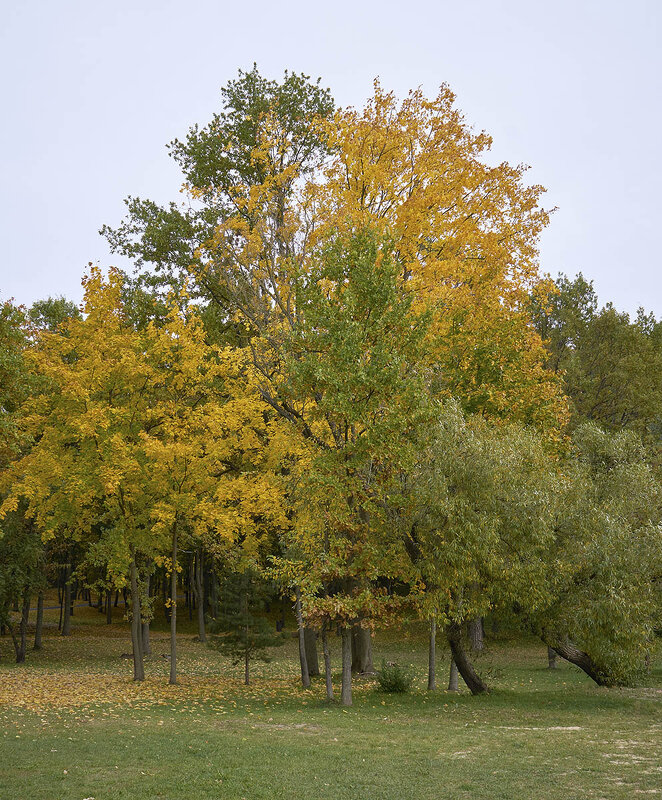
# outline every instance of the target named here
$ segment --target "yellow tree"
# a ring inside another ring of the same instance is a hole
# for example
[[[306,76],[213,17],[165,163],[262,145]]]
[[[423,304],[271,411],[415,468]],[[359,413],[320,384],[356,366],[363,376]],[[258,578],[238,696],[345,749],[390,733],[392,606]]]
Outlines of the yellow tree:
[[[152,532],[170,538],[171,604],[171,640],[170,683],[177,683],[176,646],[178,546],[183,533],[200,543],[204,540],[214,553],[226,555],[237,544],[246,560],[257,560],[260,543],[271,531],[287,525],[281,485],[272,467],[277,467],[278,436],[265,414],[266,409],[258,394],[246,356],[240,350],[228,348],[221,350],[207,345],[203,324],[194,314],[186,313],[177,305],[172,305],[163,326],[150,323],[142,340],[152,369],[150,414],[158,423],[141,431],[139,451],[144,468],[142,486],[148,505]],[[198,611],[201,616],[203,609],[199,602]]]
[[[322,181],[309,187],[309,206],[318,209],[319,218],[313,238],[323,241],[330,231],[362,229],[367,225],[390,236],[403,281],[415,295],[415,306],[434,309],[435,321],[431,326],[428,357],[437,370],[436,384],[443,393],[457,397],[468,411],[525,421],[557,429],[566,419],[566,406],[558,383],[544,371],[545,352],[542,341],[533,326],[528,310],[532,291],[543,298],[550,288],[538,273],[538,239],[550,216],[538,203],[544,187],[524,184],[525,166],[489,165],[484,160],[492,141],[486,133],[474,133],[455,106],[455,95],[444,85],[435,99],[426,99],[419,88],[401,102],[376,82],[374,94],[363,110],[345,109],[318,123],[332,153]]]
[[[219,549],[260,528],[261,521],[282,515],[277,482],[248,468],[268,440],[264,408],[252,386],[240,354],[207,346],[201,323],[193,313],[185,314],[175,300],[163,325],[150,324],[144,332],[133,329],[124,317],[121,274],[112,270],[108,282],[94,269],[86,282],[85,319],[68,321],[66,337],[43,332],[32,355],[34,365],[48,383],[45,391],[28,402],[23,419],[36,444],[26,456],[12,464],[3,479],[10,488],[0,513],[7,514],[24,498],[28,501],[28,516],[35,518],[47,538],[65,534],[86,544],[89,559],[106,566],[115,582],[123,582],[128,572],[131,589],[134,679],[144,678],[140,624],[139,559],[170,556],[173,582],[172,599],[176,603],[178,532],[206,533]],[[176,661],[173,657],[171,680],[176,680]],[[173,612],[173,656],[176,617]]]

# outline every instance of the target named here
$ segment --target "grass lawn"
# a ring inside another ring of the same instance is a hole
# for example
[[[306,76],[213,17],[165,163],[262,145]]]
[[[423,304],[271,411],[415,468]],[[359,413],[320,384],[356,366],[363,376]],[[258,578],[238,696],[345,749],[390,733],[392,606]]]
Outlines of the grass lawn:
[[[356,681],[352,709],[326,704],[322,680],[305,693],[297,683],[296,643],[292,640],[274,653],[274,662],[254,665],[252,687],[241,685],[241,668],[232,668],[229,660],[193,641],[192,627],[180,635],[180,685],[168,687],[167,636],[165,630],[153,632],[153,656],[146,665],[147,679],[141,686],[131,683],[131,662],[120,657],[129,650],[126,622],[103,626],[103,617],[92,609],[76,608],[73,635],[66,639],[47,629],[42,652],[29,652],[27,665],[12,665],[10,639],[0,640],[0,799],[5,800],[113,800],[121,798],[162,798],[170,800],[313,798],[400,800],[410,798],[461,799],[629,798],[662,795],[662,674],[659,659],[645,686],[633,689],[601,689],[567,663],[549,672],[544,647],[534,641],[490,641],[488,654],[478,661],[495,689],[486,697],[425,691],[426,644],[422,633],[412,628],[404,639],[392,630],[377,636],[374,663],[384,658],[414,665],[418,678],[410,695],[380,695],[372,681]],[[449,655],[439,648],[439,685],[446,685]],[[340,639],[331,638],[333,663],[339,667]]]

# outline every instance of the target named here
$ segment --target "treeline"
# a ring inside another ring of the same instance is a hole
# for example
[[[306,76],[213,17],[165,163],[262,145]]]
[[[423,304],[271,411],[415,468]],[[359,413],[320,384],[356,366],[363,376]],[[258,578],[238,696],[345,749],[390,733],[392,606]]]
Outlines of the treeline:
[[[342,703],[351,704],[351,670],[370,670],[372,628],[418,617],[430,624],[430,688],[435,687],[434,644],[438,628],[447,638],[458,670],[473,693],[488,690],[469,655],[467,631],[479,636],[483,616],[515,620],[604,686],[627,683],[645,668],[660,621],[662,578],[660,451],[662,327],[651,315],[628,316],[598,304],[590,282],[560,278],[555,285],[537,273],[537,240],[549,217],[539,203],[542,187],[524,184],[524,167],[486,164],[490,138],[467,127],[447,86],[431,101],[415,90],[402,103],[377,85],[364,110],[335,110],[329,92],[303,75],[286,73],[282,82],[266,81],[254,67],[221,90],[225,108],[209,122],[168,147],[183,172],[188,204],[164,206],[130,196],[125,221],[102,231],[114,249],[136,262],[135,275],[89,269],[82,313],[64,301],[45,301],[27,312],[5,303],[0,320],[1,525],[0,621],[14,633],[18,658],[25,656],[25,629],[32,596],[42,596],[51,565],[64,564],[63,593],[77,580],[109,601],[114,591],[127,590],[136,681],[142,679],[157,585],[171,624],[171,683],[177,680],[177,590],[187,586],[195,597],[200,640],[206,639],[205,612],[215,620],[216,643],[246,662],[277,641],[259,622],[266,584],[295,603],[304,685],[317,661],[315,635],[321,636],[329,697],[333,692],[326,634],[333,629],[342,635]],[[19,606],[19,633],[10,610]]]

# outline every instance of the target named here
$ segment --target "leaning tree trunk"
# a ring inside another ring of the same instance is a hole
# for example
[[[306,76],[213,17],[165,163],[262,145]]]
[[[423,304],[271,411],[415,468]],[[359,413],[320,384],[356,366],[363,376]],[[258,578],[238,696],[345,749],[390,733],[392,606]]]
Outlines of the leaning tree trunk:
[[[565,636],[563,639],[559,640],[554,639],[549,641],[543,640],[550,647],[561,657],[580,668],[584,672],[597,684],[601,686],[612,686],[617,685],[617,682],[601,671],[589,655],[576,646]]]
[[[428,682],[427,689],[431,691],[436,689],[436,621],[433,617],[430,622],[429,645],[428,672]]]
[[[310,678],[307,660],[305,641],[305,632],[302,614],[301,603],[301,595],[298,585],[295,589],[295,613],[297,622],[298,630],[299,653],[301,674],[302,684],[304,688],[310,687]]]
[[[198,631],[198,640],[203,643],[206,642],[204,596],[203,573],[204,564],[202,548],[201,547],[195,552],[194,571],[194,589],[196,604]]]
[[[447,636],[450,646],[453,658],[457,666],[459,672],[471,692],[475,695],[489,691],[487,684],[481,679],[467,655],[466,651],[463,644],[462,629],[460,625],[456,623],[450,623],[447,629]]]
[[[359,625],[354,625],[351,630],[352,636],[352,661],[351,666],[352,672],[366,674],[374,673],[372,653],[372,640],[370,630]]]
[[[458,669],[454,659],[451,658],[450,666],[449,677],[448,691],[452,692],[456,692],[459,690],[458,683]]]
[[[344,626],[341,631],[342,641],[342,672],[341,703],[345,706],[352,706],[352,700],[352,633],[351,628]]]
[[[177,518],[175,515],[172,531],[171,600],[170,633],[170,671],[169,684],[177,684],[176,672],[177,668],[176,633],[177,607],[177,569],[178,541]]]
[[[144,671],[141,626],[140,599],[139,593],[135,552],[132,548],[131,556],[130,571],[131,605],[131,632],[133,656],[134,674],[134,681],[144,681]]]
[[[330,655],[328,643],[327,629],[325,624],[322,629],[322,640],[325,671],[326,695],[328,700],[333,700],[334,698],[332,679]]]
[[[557,656],[556,651],[551,647],[547,645],[548,666],[549,670],[557,668],[557,660],[556,662]]]
[[[317,633],[312,629],[304,626],[304,642],[306,653],[306,658],[308,673],[311,677],[320,675],[320,671],[317,648]]]
[[[38,595],[37,606],[37,610],[34,645],[34,650],[40,650],[42,647],[43,614],[44,608],[44,592],[40,591]]]

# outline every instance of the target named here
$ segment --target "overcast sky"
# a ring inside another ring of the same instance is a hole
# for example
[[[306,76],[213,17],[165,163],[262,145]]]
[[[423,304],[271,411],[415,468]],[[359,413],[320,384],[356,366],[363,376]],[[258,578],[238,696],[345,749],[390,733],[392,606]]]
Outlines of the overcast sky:
[[[633,313],[640,305],[662,317],[660,130],[662,126],[661,0],[573,0],[437,0],[301,2],[225,2],[209,0],[115,0],[108,2],[53,0],[0,0],[1,146],[3,161],[0,203],[0,298],[28,304],[39,298],[62,294],[78,302],[81,297],[80,279],[88,262],[130,266],[111,254],[97,231],[104,222],[116,226],[124,214],[123,198],[130,194],[165,202],[178,197],[180,176],[163,145],[219,109],[219,88],[255,61],[264,75],[278,79],[285,68],[322,78],[340,105],[362,105],[378,75],[384,87],[403,95],[418,84],[432,96],[443,81],[451,85],[468,122],[494,136],[493,159],[530,164],[529,180],[547,186],[546,205],[559,207],[541,242],[541,267],[546,273],[582,273],[594,281],[601,300]]]

